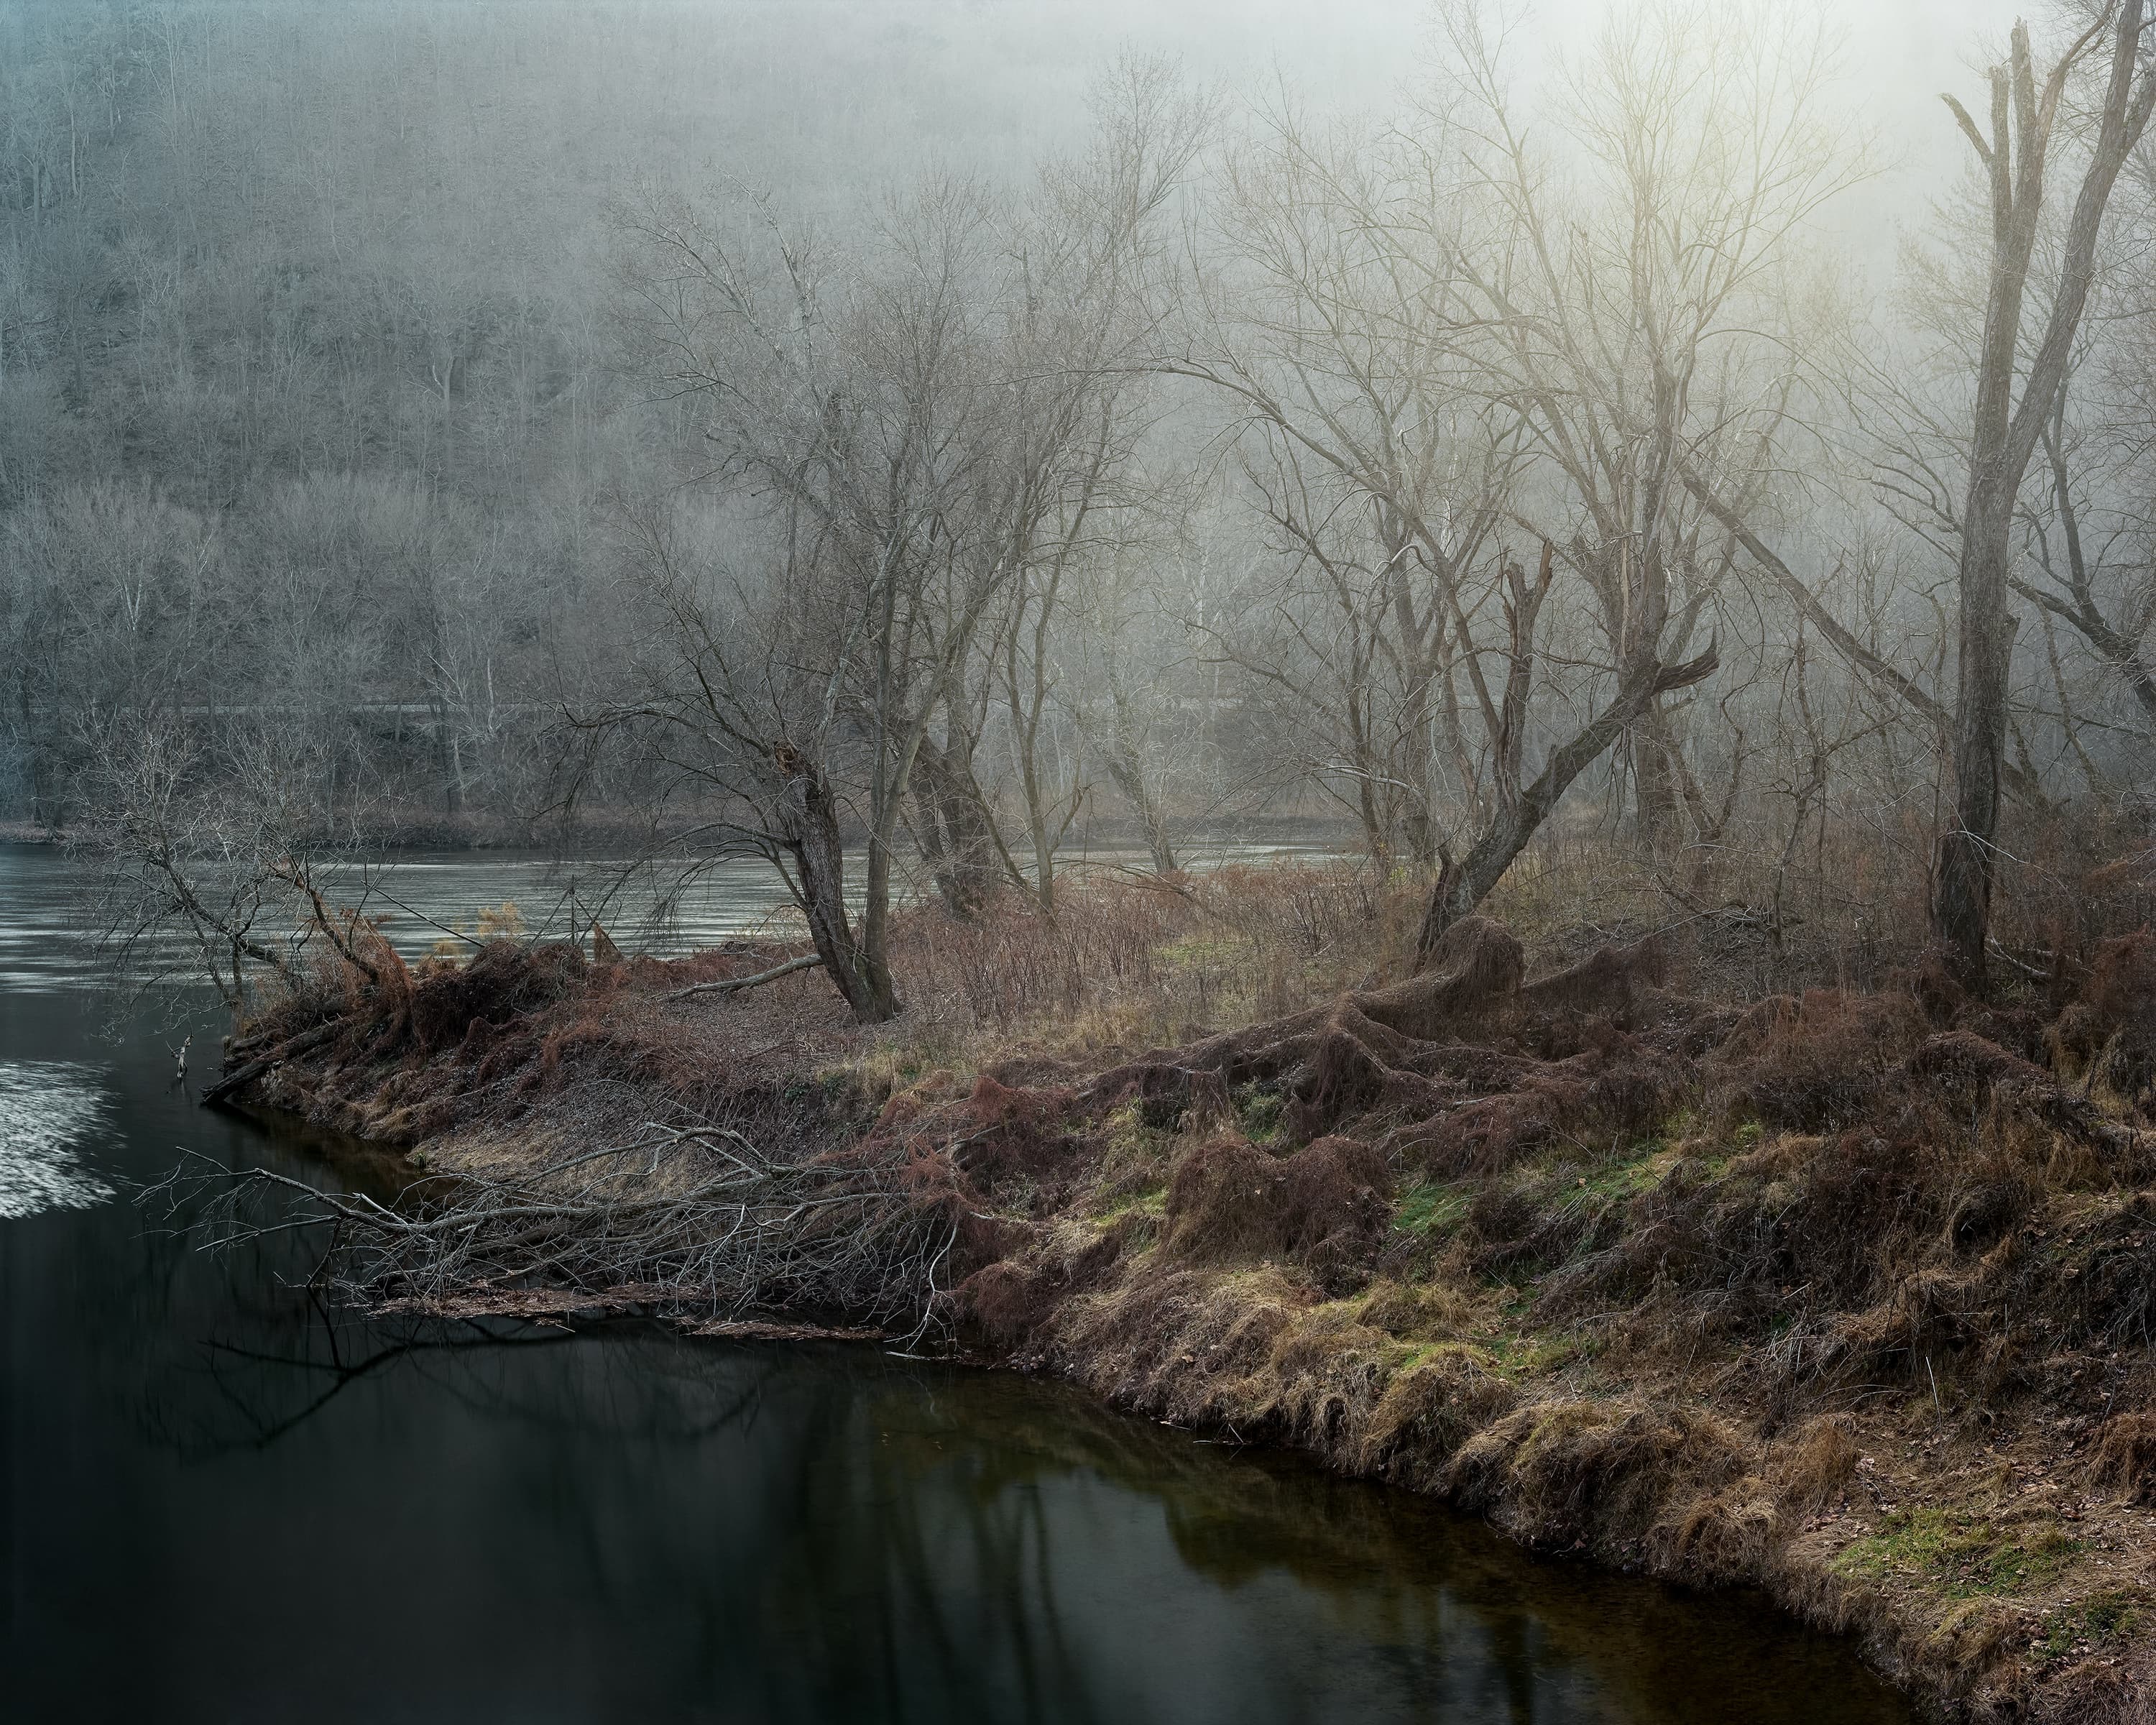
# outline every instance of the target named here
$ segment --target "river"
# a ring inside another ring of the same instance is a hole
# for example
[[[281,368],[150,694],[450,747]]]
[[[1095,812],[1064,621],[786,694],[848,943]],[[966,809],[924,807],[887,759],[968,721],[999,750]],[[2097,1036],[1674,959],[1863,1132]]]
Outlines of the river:
[[[188,1150],[323,1181],[367,1177],[364,1163],[291,1131],[198,1109],[171,1077],[172,1049],[192,1033],[196,1080],[214,1063],[215,1002],[189,993],[136,1008],[108,1034],[60,854],[0,846],[0,1299],[4,1299],[0,1716],[19,1722],[1113,1722],[1286,1725],[1290,1722],[1670,1722],[1907,1725],[1914,1716],[1846,1650],[1743,1598],[1707,1598],[1523,1556],[1481,1527],[1423,1501],[1110,1414],[1065,1387],[847,1348],[702,1342],[635,1322],[590,1329],[382,1324],[320,1309],[295,1283],[305,1262],[290,1241],[206,1258],[128,1200]],[[398,875],[413,915],[449,922],[527,888],[515,864],[466,860]],[[771,908],[767,884],[746,880],[743,924]]]

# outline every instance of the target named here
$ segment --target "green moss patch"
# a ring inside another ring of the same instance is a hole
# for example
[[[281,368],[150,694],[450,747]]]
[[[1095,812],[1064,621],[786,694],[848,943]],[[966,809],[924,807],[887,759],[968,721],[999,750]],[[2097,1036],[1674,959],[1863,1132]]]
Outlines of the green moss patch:
[[[1928,1506],[1892,1513],[1875,1532],[1852,1543],[1835,1560],[1834,1567],[1842,1574],[1863,1580],[1918,1579],[1938,1584],[1949,1598],[2025,1594],[2041,1591],[2055,1581],[2084,1545],[2067,1537],[2053,1522],[2006,1528],[1983,1517]]]
[[[2148,1599],[2135,1591],[2106,1589],[2092,1594],[2067,1607],[2045,1615],[2030,1651],[2035,1661],[2046,1663],[2087,1652],[2135,1634],[2148,1621]]]
[[[1394,1227],[1402,1231],[1429,1238],[1444,1237],[1455,1232],[1467,1214],[1473,1191],[1468,1182],[1415,1181],[1403,1189],[1394,1208]]]
[[[1256,1086],[1239,1086],[1231,1096],[1240,1129],[1252,1142],[1262,1145],[1271,1143],[1279,1135],[1285,1099],[1276,1091]]]
[[[1164,1218],[1168,1189],[1165,1181],[1121,1191],[1091,1212],[1095,1221],[1109,1224],[1133,1214],[1155,1219]]]

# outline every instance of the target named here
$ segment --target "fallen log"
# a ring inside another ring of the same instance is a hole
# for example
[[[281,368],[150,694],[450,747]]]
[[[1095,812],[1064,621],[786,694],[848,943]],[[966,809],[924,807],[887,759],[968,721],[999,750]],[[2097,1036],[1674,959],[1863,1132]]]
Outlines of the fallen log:
[[[285,1060],[326,1042],[345,1024],[343,1019],[333,1019],[285,1041],[271,1051],[249,1060],[230,1070],[205,1089],[199,1101],[203,1106],[216,1106]]]

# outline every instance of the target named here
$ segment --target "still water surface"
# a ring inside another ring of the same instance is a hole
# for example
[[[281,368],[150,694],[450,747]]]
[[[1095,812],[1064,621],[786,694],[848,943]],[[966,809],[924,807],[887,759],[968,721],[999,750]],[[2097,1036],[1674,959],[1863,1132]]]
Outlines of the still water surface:
[[[74,956],[64,860],[48,851],[0,848],[0,1717],[11,1721],[427,1722],[1790,1722],[1906,1725],[1912,1715],[1842,1649],[1743,1600],[1707,1599],[1523,1557],[1481,1528],[1419,1501],[1111,1414],[1061,1387],[850,1349],[701,1343],[634,1324],[591,1330],[384,1326],[323,1312],[286,1281],[302,1264],[287,1254],[207,1260],[146,1224],[126,1189],[165,1170],[182,1146],[327,1182],[340,1176],[299,1134],[197,1109],[169,1081],[169,1048],[192,1028],[199,1077],[218,1028],[208,1002],[134,1016],[108,1040]]]

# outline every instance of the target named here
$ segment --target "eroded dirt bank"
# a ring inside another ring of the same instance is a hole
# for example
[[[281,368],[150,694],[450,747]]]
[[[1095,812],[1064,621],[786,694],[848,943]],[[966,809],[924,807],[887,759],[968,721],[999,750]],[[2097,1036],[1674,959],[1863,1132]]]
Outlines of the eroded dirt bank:
[[[1755,1581],[1799,1615],[1859,1636],[1871,1657],[1942,1714],[2098,1722],[2156,1718],[2156,940],[2128,936],[2014,1008],[1976,1007],[1922,972],[1866,994],[1831,990],[1719,1006],[1667,988],[1652,947],[1609,949],[1537,978],[1506,928],[1476,919],[1455,928],[1433,972],[1241,1029],[1137,1054],[1023,1058],[915,1071],[870,1046],[803,981],[724,1001],[680,991],[770,962],[753,950],[590,967],[569,949],[492,945],[469,966],[280,1012],[234,1058],[268,1060],[252,1097],[408,1150],[422,1165],[474,1177],[660,1123],[717,1122],[763,1146],[884,1171],[950,1224],[935,1306],[949,1336],[982,1360],[1065,1373],[1135,1412],[1310,1450],[1338,1469],[1445,1497],[1531,1545],[1701,1584]],[[649,1289],[589,1286],[470,1289],[469,1299],[572,1310],[650,1298]]]

